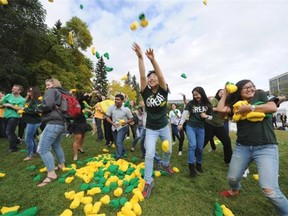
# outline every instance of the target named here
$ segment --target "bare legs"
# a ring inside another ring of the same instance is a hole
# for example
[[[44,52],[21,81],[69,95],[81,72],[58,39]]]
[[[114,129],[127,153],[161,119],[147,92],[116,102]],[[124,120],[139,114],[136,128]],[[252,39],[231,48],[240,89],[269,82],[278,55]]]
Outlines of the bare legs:
[[[78,151],[83,152],[81,153],[85,152],[83,150],[83,144],[85,136],[85,134],[75,134],[73,145],[73,151],[74,155],[73,159],[74,161],[78,160]]]

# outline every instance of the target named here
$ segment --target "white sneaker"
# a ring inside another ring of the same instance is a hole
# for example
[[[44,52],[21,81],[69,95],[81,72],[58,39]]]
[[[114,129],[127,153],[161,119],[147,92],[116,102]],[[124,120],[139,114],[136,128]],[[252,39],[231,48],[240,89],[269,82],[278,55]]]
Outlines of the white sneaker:
[[[250,172],[248,167],[244,172],[243,175],[244,178],[246,178]]]
[[[172,142],[172,145],[176,144],[174,143],[176,142]]]
[[[182,151],[179,151],[178,154],[178,156],[181,156],[182,155]]]
[[[129,135],[128,137],[127,135],[126,140],[130,139]]]

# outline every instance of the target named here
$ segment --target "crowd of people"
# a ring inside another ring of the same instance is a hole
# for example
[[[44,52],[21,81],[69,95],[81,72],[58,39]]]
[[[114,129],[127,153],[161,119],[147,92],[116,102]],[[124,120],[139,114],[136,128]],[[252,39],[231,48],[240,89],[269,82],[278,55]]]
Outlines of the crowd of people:
[[[244,172],[252,161],[256,163],[260,177],[259,184],[265,196],[270,200],[279,215],[288,215],[288,200],[281,191],[278,183],[279,161],[277,142],[272,122],[273,116],[282,100],[278,98],[269,96],[266,92],[257,89],[251,80],[241,80],[236,84],[237,90],[230,94],[225,87],[217,91],[214,97],[209,98],[201,86],[197,86],[192,89],[192,100],[188,101],[183,93],[184,110],[177,109],[177,104],[172,104],[169,112],[168,107],[168,99],[169,89],[159,65],[155,58],[153,49],[147,49],[144,54],[138,44],[134,43],[132,47],[138,60],[140,79],[140,90],[143,100],[138,105],[120,93],[108,99],[98,91],[87,93],[70,92],[62,88],[59,80],[52,78],[45,81],[46,89],[42,98],[39,86],[28,87],[26,98],[22,97],[23,87],[15,84],[12,88],[11,93],[0,92],[0,137],[8,139],[10,153],[18,151],[17,144],[20,140],[16,134],[16,128],[24,123],[27,154],[23,161],[31,160],[35,154],[39,154],[47,170],[47,176],[37,187],[42,187],[57,179],[56,170],[65,168],[65,155],[61,145],[61,141],[64,133],[73,134],[74,140],[72,145],[74,162],[78,160],[78,153],[84,153],[83,145],[86,133],[93,130],[99,142],[105,139],[105,144],[108,148],[114,143],[116,147],[115,158],[117,160],[123,157],[126,151],[123,144],[127,135],[131,129],[133,139],[130,151],[135,152],[138,141],[142,155],[145,160],[145,170],[144,174],[145,186],[142,193],[145,198],[149,197],[155,183],[152,176],[155,161],[158,169],[164,170],[170,175],[174,174],[170,161],[172,145],[179,141],[178,156],[183,156],[183,143],[186,135],[188,141],[187,166],[191,178],[195,178],[199,173],[203,173],[203,149],[210,142],[212,152],[216,150],[214,135],[218,138],[223,145],[224,161],[228,168],[228,182],[231,189],[222,191],[221,195],[227,197],[234,197],[239,195],[241,190],[241,181]],[[81,107],[81,113],[71,121],[67,120],[59,109],[62,98],[61,94],[75,95]],[[245,116],[251,112],[262,112],[266,116],[260,120],[250,121],[247,117],[237,121],[237,138],[233,152],[227,124],[230,118],[235,114]],[[158,138],[164,141],[168,141],[168,151],[163,151],[162,157],[155,151]],[[144,61],[144,56],[146,56],[154,69],[146,73]],[[89,106],[94,92],[98,102],[93,107]],[[87,116],[93,116],[93,125],[87,124]],[[232,106],[239,101],[247,101],[238,108]],[[36,139],[40,128],[42,132],[37,145]],[[52,150],[54,151],[57,161],[55,166]],[[107,110],[102,109],[105,101]],[[88,105],[92,110],[87,112]],[[282,122],[287,120],[284,116]],[[85,115],[86,111],[89,115]]]

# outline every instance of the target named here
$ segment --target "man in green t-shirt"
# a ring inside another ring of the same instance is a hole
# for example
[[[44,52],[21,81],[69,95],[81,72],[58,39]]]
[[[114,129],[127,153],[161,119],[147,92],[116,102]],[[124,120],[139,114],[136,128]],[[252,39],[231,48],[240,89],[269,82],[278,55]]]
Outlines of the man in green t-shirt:
[[[25,102],[25,98],[24,98],[19,94],[23,91],[23,87],[20,85],[14,84],[12,88],[12,93],[5,95],[2,99],[0,103],[4,107],[5,107],[3,119],[4,120],[3,129],[5,132],[8,138],[9,144],[10,146],[8,151],[9,153],[18,151],[17,144],[17,137],[15,131],[17,126],[19,122],[20,115],[18,114],[18,110],[19,110],[23,107],[24,107]]]

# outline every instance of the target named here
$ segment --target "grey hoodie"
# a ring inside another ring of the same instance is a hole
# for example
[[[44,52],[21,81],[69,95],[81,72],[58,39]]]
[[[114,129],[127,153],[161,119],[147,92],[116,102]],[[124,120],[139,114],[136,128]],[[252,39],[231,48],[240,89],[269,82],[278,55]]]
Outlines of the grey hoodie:
[[[52,88],[46,90],[44,95],[43,100],[39,108],[42,113],[42,121],[47,124],[51,124],[64,125],[65,121],[65,119],[61,113],[60,109],[59,111],[59,105],[60,107],[62,97],[60,92],[67,94],[71,94],[67,90],[60,88]]]

